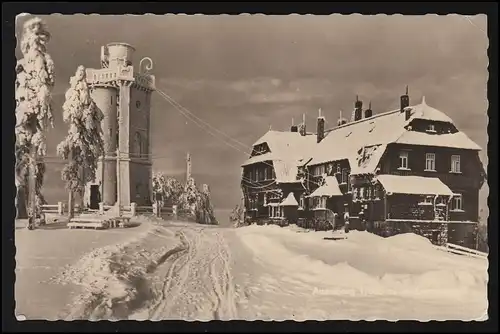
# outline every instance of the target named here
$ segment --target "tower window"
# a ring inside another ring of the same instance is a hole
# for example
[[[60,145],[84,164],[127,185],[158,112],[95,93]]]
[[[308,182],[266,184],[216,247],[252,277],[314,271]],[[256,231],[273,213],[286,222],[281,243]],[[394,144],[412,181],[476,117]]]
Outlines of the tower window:
[[[140,133],[138,132],[136,132],[135,135],[135,152],[137,153],[138,157],[142,157],[143,150],[142,149],[142,137]]]
[[[141,197],[142,187],[141,183],[137,183],[136,186],[136,198],[140,198]]]

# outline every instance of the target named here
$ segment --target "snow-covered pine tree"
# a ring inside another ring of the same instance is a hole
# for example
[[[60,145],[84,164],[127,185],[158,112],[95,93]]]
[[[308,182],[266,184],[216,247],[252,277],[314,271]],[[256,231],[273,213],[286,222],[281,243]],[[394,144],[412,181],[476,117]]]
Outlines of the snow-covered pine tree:
[[[182,195],[180,199],[180,204],[181,208],[189,210],[194,217],[196,215],[196,211],[197,203],[199,199],[199,191],[196,185],[196,183],[193,177],[189,177],[184,187]]]
[[[183,192],[183,187],[181,183],[176,179],[169,176],[165,176],[163,173],[159,172],[153,175],[152,185],[155,200],[157,199],[162,202],[160,206],[163,206],[164,202],[167,201],[174,205],[177,205],[181,196]]]
[[[16,125],[15,129],[16,139],[15,149],[16,153],[16,177],[18,212],[18,218],[27,216],[26,212],[22,212],[18,209],[26,208],[26,196],[29,190],[28,184],[30,165],[32,169],[32,177],[35,190],[34,202],[43,203],[44,201],[41,191],[45,167],[40,158],[46,155],[46,141],[45,134],[50,123],[53,127],[53,122],[51,102],[52,98],[51,93],[55,83],[55,77],[54,64],[50,56],[47,52],[47,44],[51,38],[44,22],[39,18],[32,18],[24,23],[20,46],[23,57],[16,63]],[[31,214],[36,215],[36,211]]]
[[[216,225],[219,224],[215,216],[213,206],[211,202],[211,196],[208,184],[204,184],[202,191],[198,193],[197,210],[196,208],[197,216],[197,223]]]
[[[72,194],[77,191],[82,198],[86,183],[95,180],[98,160],[103,151],[103,143],[101,123],[103,119],[103,113],[97,106],[91,97],[89,87],[86,81],[85,67],[79,66],[74,76],[70,78],[70,86],[65,95],[66,100],[63,106],[63,116],[64,122],[68,124],[69,128],[67,136],[57,147],[57,152],[59,156],[68,161],[62,171],[61,176],[70,194],[69,215],[72,216],[73,212],[73,205]]]

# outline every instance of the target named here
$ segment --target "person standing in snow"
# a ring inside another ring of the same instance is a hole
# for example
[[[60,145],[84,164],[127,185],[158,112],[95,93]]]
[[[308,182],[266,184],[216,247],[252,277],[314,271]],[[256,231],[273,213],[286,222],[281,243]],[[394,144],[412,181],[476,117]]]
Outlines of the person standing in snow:
[[[345,233],[349,233],[349,221],[350,217],[347,208],[344,214],[344,224],[345,222],[344,229]]]
[[[333,226],[332,231],[335,231],[335,229],[337,225],[338,218],[338,214],[335,212],[334,211],[333,218]]]

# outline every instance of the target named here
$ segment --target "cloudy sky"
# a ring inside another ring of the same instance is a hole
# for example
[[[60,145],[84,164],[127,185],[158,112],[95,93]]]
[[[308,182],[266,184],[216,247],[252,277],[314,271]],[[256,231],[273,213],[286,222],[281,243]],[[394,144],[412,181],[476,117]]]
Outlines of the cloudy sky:
[[[56,65],[57,84],[54,90],[55,128],[48,135],[50,154],[55,154],[55,148],[67,130],[62,120],[61,108],[70,77],[80,64],[89,67],[99,67],[100,46],[110,42],[126,42],[136,47],[135,62],[147,55],[153,59],[157,88],[220,131],[249,146],[269,129],[284,130],[289,128],[292,118],[299,119],[306,112],[308,128],[315,128],[315,119],[320,107],[327,120],[327,126],[335,123],[340,110],[350,114],[356,94],[367,104],[370,99],[375,113],[397,108],[405,86],[409,84],[411,102],[419,103],[424,94],[428,104],[446,113],[455,120],[457,126],[485,149],[480,158],[486,163],[487,131],[487,55],[486,16],[465,17],[456,15],[442,16],[388,16],[384,15],[278,16],[251,15],[241,16],[188,16],[184,15],[146,16],[51,15],[43,16],[52,35],[49,51]],[[154,94],[152,104],[152,137],[154,169],[183,178],[186,152],[192,152],[193,171],[197,183],[210,183],[216,207],[223,208],[233,207],[239,200],[240,165],[246,158],[249,149],[229,147],[221,134],[214,136],[189,121],[159,95]],[[65,196],[55,164],[46,178],[48,198]],[[21,17],[16,24],[19,34],[27,17]]]

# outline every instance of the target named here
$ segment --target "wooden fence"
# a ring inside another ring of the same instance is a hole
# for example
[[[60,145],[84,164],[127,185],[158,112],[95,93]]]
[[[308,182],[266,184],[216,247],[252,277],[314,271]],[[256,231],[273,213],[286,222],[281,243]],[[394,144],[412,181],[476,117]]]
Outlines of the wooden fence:
[[[121,212],[126,215],[132,216],[143,215],[155,215],[167,219],[193,220],[193,216],[189,210],[179,209],[175,206],[156,208],[156,206],[137,206],[134,202],[130,205],[121,207]],[[63,215],[68,212],[67,203],[59,202],[56,204],[46,204],[41,206],[41,214],[54,214]],[[80,208],[80,205],[75,205],[74,213],[81,213],[84,211],[88,213],[98,213],[102,214],[105,212],[114,208],[114,206],[101,204],[100,202],[99,209]]]
[[[486,260],[488,259],[488,254],[477,250],[449,243],[448,243],[444,246],[435,246],[435,248],[440,250],[459,255],[462,255],[481,259]]]

